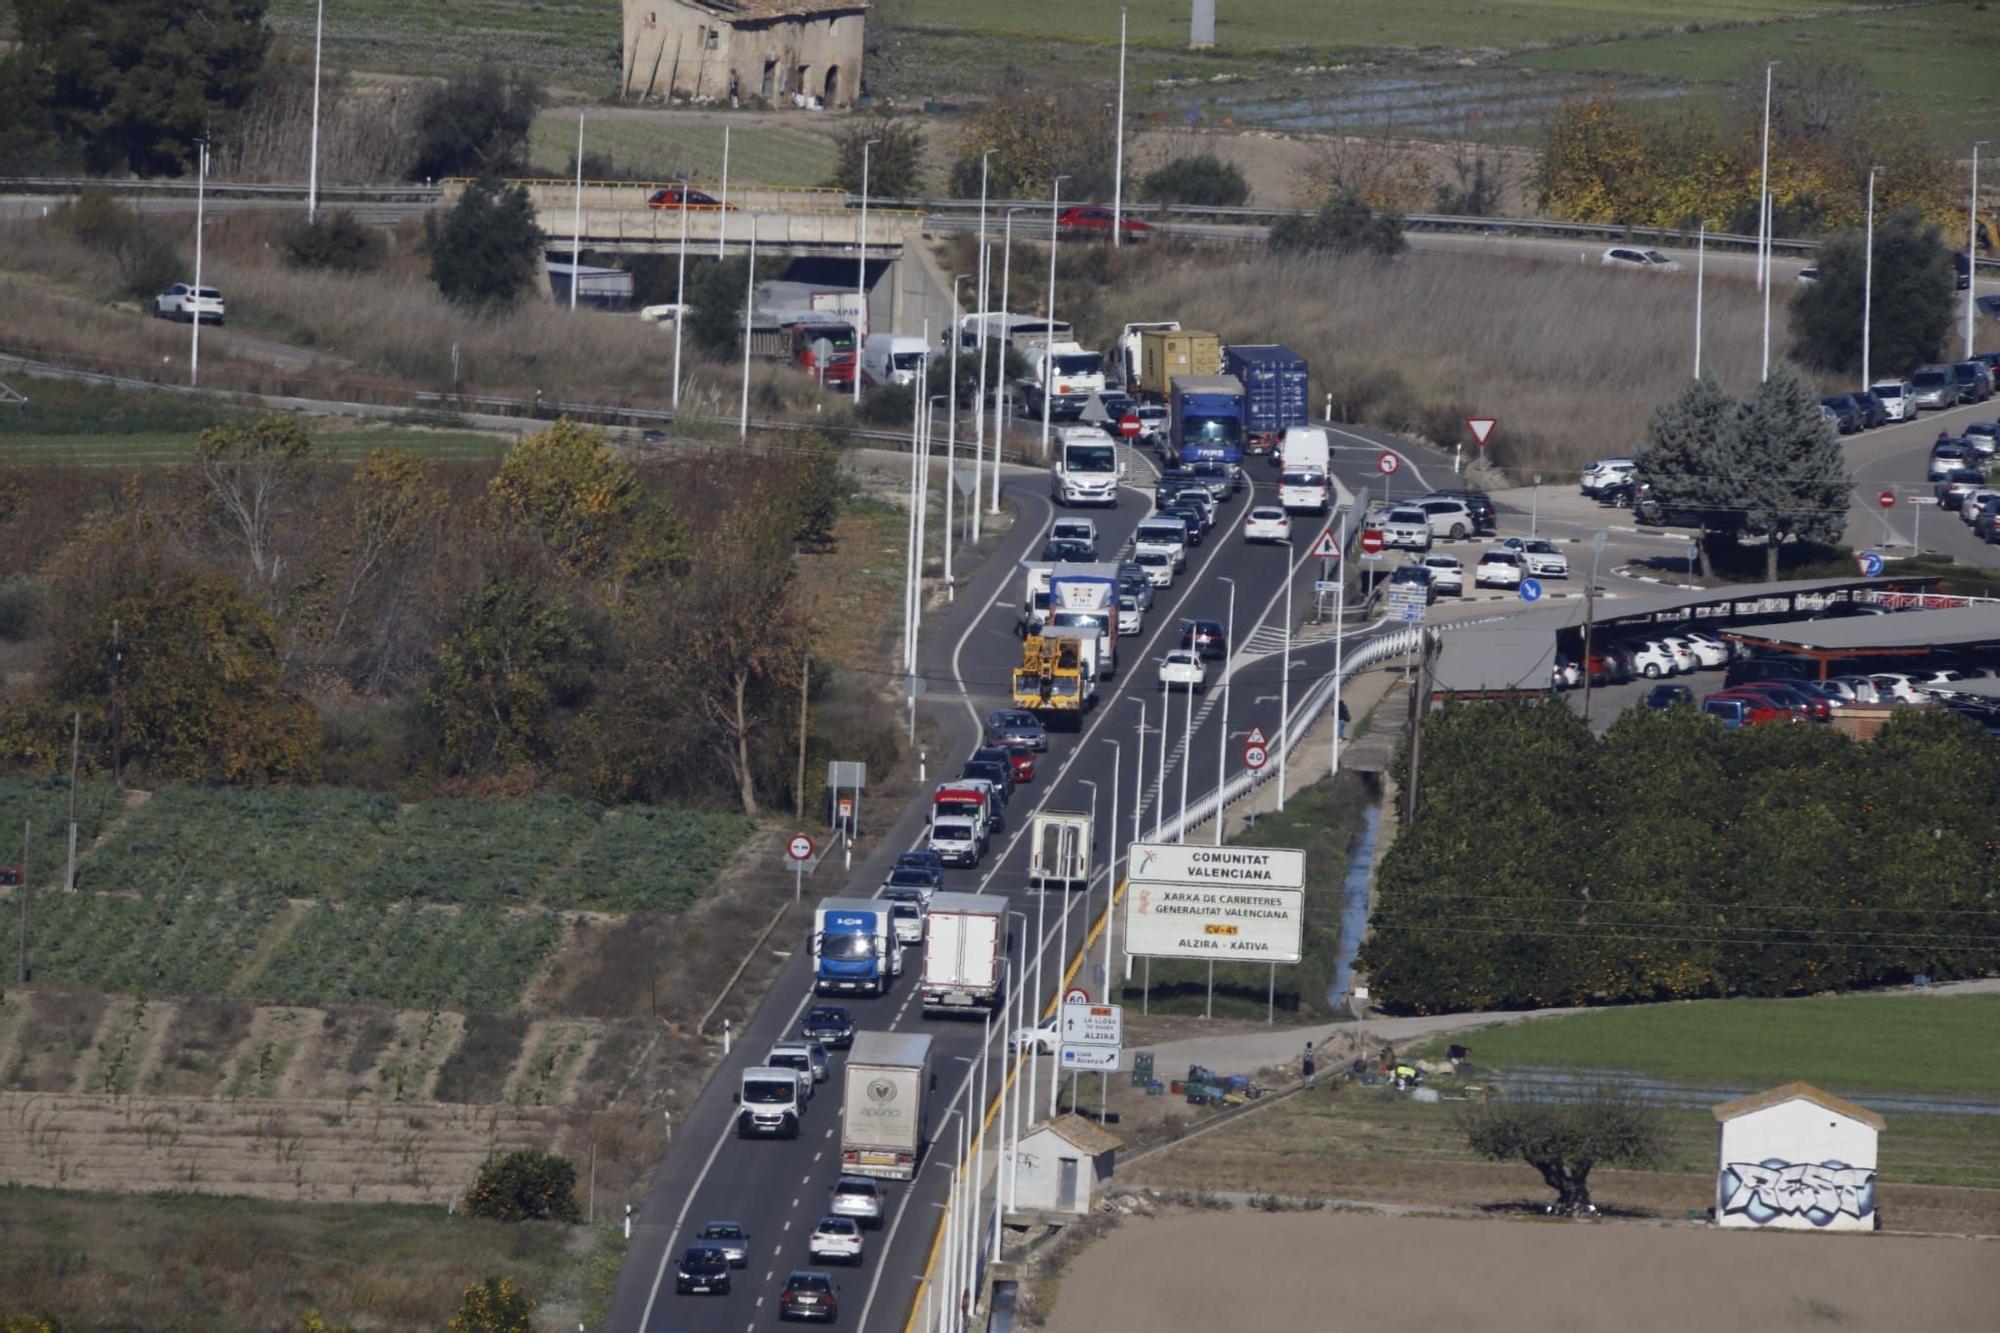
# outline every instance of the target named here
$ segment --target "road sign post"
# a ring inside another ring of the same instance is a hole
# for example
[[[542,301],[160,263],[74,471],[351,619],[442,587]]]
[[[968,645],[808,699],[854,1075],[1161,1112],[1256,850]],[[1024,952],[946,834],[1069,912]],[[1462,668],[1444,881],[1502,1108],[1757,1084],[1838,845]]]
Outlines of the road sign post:
[[[815,850],[813,841],[806,833],[796,833],[789,839],[786,850],[794,871],[795,885],[795,903],[801,900],[802,893],[802,877],[807,867],[807,863],[813,859]]]
[[[1118,421],[1118,430],[1121,436],[1128,440],[1135,440],[1143,431],[1143,424],[1140,418],[1134,413],[1127,413]]]
[[[1893,490],[1885,489],[1878,494],[1877,502],[1882,512],[1883,530],[1883,544],[1886,548],[1894,540],[1889,520],[1889,512],[1896,506],[1896,496]]]
[[[1390,451],[1385,451],[1378,456],[1377,464],[1378,470],[1384,478],[1384,504],[1389,504],[1391,487],[1390,481],[1402,463],[1398,455]]]
[[[1483,450],[1492,432],[1497,425],[1497,419],[1477,417],[1467,419],[1466,423],[1478,447]]]
[[[1265,767],[1269,759],[1268,742],[1260,727],[1253,727],[1245,742],[1243,750],[1243,764],[1254,773]]]
[[[1519,596],[1524,602],[1532,604],[1541,598],[1544,590],[1540,582],[1533,578],[1523,578],[1520,583],[1518,589]]]

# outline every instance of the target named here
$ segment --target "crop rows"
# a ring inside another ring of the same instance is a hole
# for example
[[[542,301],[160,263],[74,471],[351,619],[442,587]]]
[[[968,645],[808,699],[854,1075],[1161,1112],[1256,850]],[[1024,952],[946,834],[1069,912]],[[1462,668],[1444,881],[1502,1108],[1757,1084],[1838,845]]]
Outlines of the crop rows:
[[[740,815],[654,807],[630,807],[610,813],[597,834],[553,887],[549,897],[569,907],[617,911],[680,912],[693,904],[711,886],[718,872],[751,833],[755,825]]]
[[[491,907],[455,912],[404,905],[392,907],[320,904],[299,921],[249,989],[260,998],[310,1004],[374,1004],[403,1008],[506,1009],[516,1004],[529,977],[560,940],[560,920],[548,913],[509,915]]]
[[[33,894],[29,911],[29,960],[34,981],[138,993],[223,994],[254,951],[262,935],[284,903],[278,894],[227,890],[208,893],[152,893],[143,895],[47,892]],[[14,895],[0,903],[0,935],[10,942],[18,938],[21,897]]]
[[[28,823],[33,822],[29,848],[31,881],[39,886],[60,882],[67,853],[67,823],[69,816],[69,784],[66,776],[53,775],[43,778],[12,777],[0,779],[0,864],[20,864],[21,839]],[[78,782],[76,808],[79,853],[86,848],[119,809],[122,800],[114,783],[92,780]]]
[[[290,897],[324,897],[341,872],[378,845],[398,813],[393,799],[380,794],[331,788],[218,788],[174,787],[160,790],[81,871],[79,880],[97,888],[181,891],[241,885]]]
[[[404,811],[379,855],[351,875],[344,897],[357,901],[524,905],[537,901],[539,881],[584,837],[593,832],[604,811],[596,805],[562,796],[540,796],[516,801],[433,800]]]

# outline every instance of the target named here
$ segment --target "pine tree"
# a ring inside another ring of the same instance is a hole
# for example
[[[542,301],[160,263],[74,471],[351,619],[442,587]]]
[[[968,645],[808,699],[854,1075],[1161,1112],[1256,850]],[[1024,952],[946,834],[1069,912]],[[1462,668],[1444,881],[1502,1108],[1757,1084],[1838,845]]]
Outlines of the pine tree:
[[[437,213],[426,215],[423,249],[430,262],[431,278],[444,296],[455,304],[473,308],[505,308],[517,302],[536,282],[545,238],[535,223],[534,209],[523,186],[508,187],[491,178],[473,182],[441,222]]]
[[[1950,248],[1938,226],[1906,204],[1878,221],[1874,234],[1870,375],[1902,375],[1939,357],[1952,321],[1954,283]],[[1820,248],[1818,281],[1800,288],[1789,305],[1795,356],[1815,368],[1847,374],[1859,372],[1866,261],[1864,233],[1846,230],[1828,239]]]
[[[1777,579],[1779,545],[1789,538],[1833,544],[1843,536],[1852,484],[1834,425],[1823,418],[1816,395],[1792,370],[1781,367],[1750,396],[1745,405],[1733,484],[1743,503],[1746,526],[1768,536],[1766,579]]]
[[[1713,375],[1706,372],[1655,411],[1647,427],[1646,438],[1636,457],[1639,471],[1649,484],[1651,501],[1666,513],[1697,515],[1704,539],[1710,531],[1732,531],[1741,526],[1741,510],[1731,471],[1740,453],[1742,405],[1723,391]],[[1706,541],[1700,545],[1704,576],[1708,573]]]

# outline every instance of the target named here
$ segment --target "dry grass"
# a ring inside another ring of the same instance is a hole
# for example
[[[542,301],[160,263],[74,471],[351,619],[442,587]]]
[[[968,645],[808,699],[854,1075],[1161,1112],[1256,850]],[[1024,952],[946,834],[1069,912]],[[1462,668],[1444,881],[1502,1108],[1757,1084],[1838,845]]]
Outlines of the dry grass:
[[[1217,330],[1225,341],[1284,342],[1313,365],[1315,413],[1331,391],[1337,418],[1379,425],[1449,443],[1461,438],[1463,417],[1487,414],[1503,422],[1494,447],[1503,466],[1558,473],[1635,444],[1653,407],[1687,383],[1691,359],[1693,283],[1674,279],[1643,281],[1596,267],[1424,252],[1389,263],[1360,259],[1271,263],[1261,257],[1177,265],[1107,299],[1108,308],[1173,314],[1187,327]],[[1707,286],[1705,359],[1732,388],[1747,392],[1757,364],[1758,304],[1747,282],[1712,278]]]

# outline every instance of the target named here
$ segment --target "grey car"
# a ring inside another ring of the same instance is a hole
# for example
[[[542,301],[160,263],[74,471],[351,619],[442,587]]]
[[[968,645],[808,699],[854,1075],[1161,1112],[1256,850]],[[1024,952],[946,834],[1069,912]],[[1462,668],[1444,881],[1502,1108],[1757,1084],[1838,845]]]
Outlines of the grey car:
[[[702,1245],[721,1250],[732,1268],[741,1268],[747,1266],[748,1250],[748,1236],[746,1230],[738,1223],[730,1221],[711,1221],[705,1225],[696,1238]]]
[[[1915,372],[1910,378],[1916,406],[1925,410],[1941,410],[1958,405],[1959,395],[1955,374],[1943,368],[1930,367]]]
[[[984,744],[1024,748],[1038,753],[1048,750],[1048,737],[1046,727],[1033,713],[1017,709],[995,710],[985,718],[984,729]]]

